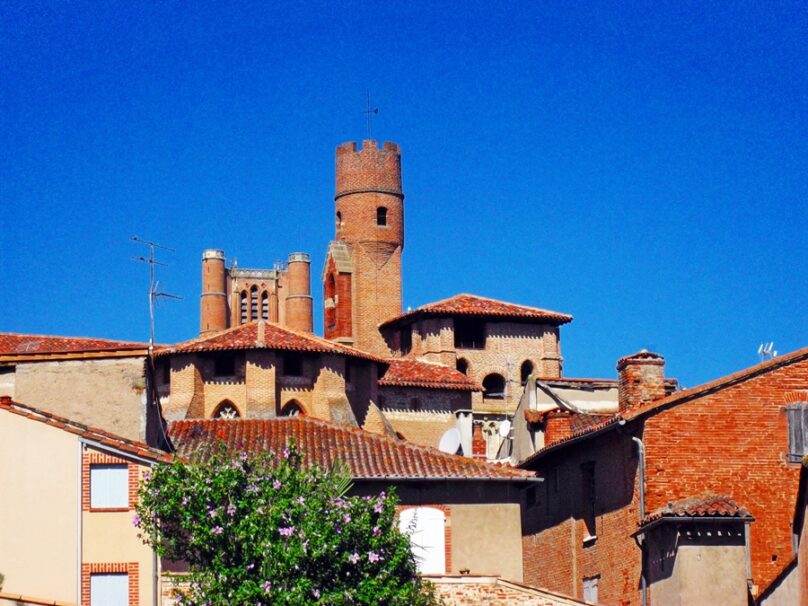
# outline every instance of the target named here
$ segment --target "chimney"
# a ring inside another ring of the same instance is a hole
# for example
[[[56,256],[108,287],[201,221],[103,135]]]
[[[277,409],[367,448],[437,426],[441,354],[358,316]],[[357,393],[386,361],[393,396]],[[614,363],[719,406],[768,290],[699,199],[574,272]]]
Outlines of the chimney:
[[[618,400],[620,412],[635,408],[662,398],[666,396],[664,371],[665,363],[664,358],[660,355],[643,349],[639,352],[622,358],[617,362],[618,382]]]

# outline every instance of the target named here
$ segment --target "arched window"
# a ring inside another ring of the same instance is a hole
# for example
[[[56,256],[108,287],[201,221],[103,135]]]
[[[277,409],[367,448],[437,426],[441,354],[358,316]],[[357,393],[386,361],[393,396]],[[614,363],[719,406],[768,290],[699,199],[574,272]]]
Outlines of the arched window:
[[[243,290],[240,295],[240,307],[241,323],[243,324],[248,321],[248,305],[247,292]]]
[[[340,211],[337,211],[336,216],[336,228],[339,230],[342,225],[342,215]]]
[[[531,361],[526,360],[521,364],[520,374],[521,384],[525,385],[529,376],[533,373],[533,365]]]
[[[258,315],[258,287],[255,285],[253,285],[250,290],[250,320],[257,320],[259,316]]]
[[[236,419],[241,416],[235,405],[230,400],[223,400],[218,406],[213,414],[213,418],[222,419]]]
[[[489,399],[503,399],[505,395],[505,380],[503,376],[493,372],[485,377],[482,384],[483,388],[483,397]]]
[[[462,358],[458,358],[456,362],[456,369],[460,372],[464,374],[468,374],[469,363],[466,359]]]
[[[377,226],[387,226],[387,207],[378,207],[376,212]]]
[[[427,507],[418,507],[401,510],[399,517],[399,528],[401,532],[409,534],[418,572],[422,574],[446,574],[445,551],[445,519],[444,512],[438,509]]]
[[[266,321],[270,320],[269,319],[269,299],[268,294],[265,290],[261,294],[261,318]]]
[[[280,416],[289,417],[304,416],[304,410],[302,406],[298,401],[294,400],[290,400],[281,408]]]

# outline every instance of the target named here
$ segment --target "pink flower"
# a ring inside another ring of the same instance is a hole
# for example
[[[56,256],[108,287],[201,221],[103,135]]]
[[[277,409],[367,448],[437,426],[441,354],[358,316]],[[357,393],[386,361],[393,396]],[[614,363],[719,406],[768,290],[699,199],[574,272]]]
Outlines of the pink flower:
[[[377,513],[381,513],[383,509],[384,504],[382,500],[379,500],[374,507],[374,512]]]
[[[227,508],[227,513],[229,516],[233,516],[236,512],[236,509],[234,505],[233,504],[229,504]]]
[[[378,526],[374,526],[372,530],[373,536],[379,536],[381,533],[381,531],[379,527]]]
[[[263,583],[262,588],[265,593],[267,593],[270,591],[271,585],[271,581],[268,580]]]
[[[142,523],[142,520],[140,515],[139,514],[135,514],[132,519],[132,522],[135,527],[140,528]]]
[[[279,480],[275,480],[273,483],[273,489],[277,490],[281,488],[282,485],[280,481]]]
[[[319,598],[320,596],[320,591],[317,589],[313,589],[312,592],[314,598]]]
[[[223,531],[222,527],[218,526],[217,526],[212,529],[212,533],[216,535],[220,535],[224,532]]]
[[[292,526],[289,527],[283,527],[279,528],[279,535],[284,536],[288,537],[293,535],[296,529]]]
[[[351,564],[357,564],[359,559],[359,554],[355,552],[349,556],[348,559],[349,560]]]
[[[374,563],[380,561],[381,557],[375,552],[374,551],[370,551],[368,555],[368,561],[372,563]]]

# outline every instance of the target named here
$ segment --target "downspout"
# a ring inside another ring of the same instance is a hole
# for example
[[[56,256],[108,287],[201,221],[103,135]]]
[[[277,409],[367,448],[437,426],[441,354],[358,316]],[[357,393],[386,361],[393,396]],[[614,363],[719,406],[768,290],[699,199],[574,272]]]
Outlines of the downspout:
[[[641,525],[646,516],[645,509],[645,449],[642,440],[636,436],[632,436],[631,440],[637,444],[639,459],[639,519]],[[642,606],[647,606],[648,602],[648,593],[646,573],[645,551],[644,546],[646,538],[644,535],[643,540],[640,545],[641,553],[641,592]],[[619,423],[622,425],[626,422],[622,419]]]
[[[752,578],[751,563],[751,553],[750,536],[749,532],[750,528],[750,522],[745,520],[744,525],[745,558],[747,586],[750,596],[754,595],[753,591],[754,587]]]
[[[83,469],[83,456],[84,444],[80,439],[77,443],[77,505],[77,594],[76,604],[82,604],[82,563],[83,553],[82,549],[83,535],[83,495],[82,491]]]
[[[158,560],[156,552],[152,549],[153,564],[152,568],[153,582],[153,606],[158,606],[159,592],[158,586],[159,578],[158,564]]]

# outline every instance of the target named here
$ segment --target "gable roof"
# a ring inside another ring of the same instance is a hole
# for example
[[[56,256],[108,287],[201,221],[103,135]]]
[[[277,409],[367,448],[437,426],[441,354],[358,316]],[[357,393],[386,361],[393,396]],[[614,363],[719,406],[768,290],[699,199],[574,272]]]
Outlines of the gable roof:
[[[528,464],[542,456],[546,453],[581,439],[586,439],[626,422],[631,421],[698,398],[738,384],[795,363],[808,360],[808,346],[790,353],[761,363],[745,369],[689,389],[682,390],[660,399],[638,407],[608,417],[600,422],[584,428],[558,441],[552,443],[537,451],[524,460],[520,465]]]
[[[147,343],[114,340],[84,337],[74,337],[47,335],[40,335],[17,333],[0,333],[0,357],[31,357],[52,354],[103,352],[117,352],[124,351],[145,354],[148,348]]]
[[[460,294],[449,298],[425,305],[379,324],[380,328],[413,321],[422,317],[467,316],[485,317],[515,320],[524,320],[537,321],[557,325],[561,325],[572,321],[572,316],[567,314],[505,302],[489,298],[468,294]]]
[[[217,419],[183,420],[170,423],[168,433],[179,455],[188,456],[205,451],[221,443],[231,448],[252,451],[280,451],[292,439],[303,453],[307,463],[327,467],[339,461],[348,465],[354,479],[395,480],[528,480],[535,477],[534,473],[513,467],[488,463],[416,445],[348,426],[311,418],[298,416],[269,419]]]
[[[386,360],[389,365],[388,369],[378,382],[379,386],[397,386],[423,388],[476,391],[483,390],[473,379],[455,369],[440,364],[425,362],[417,360],[396,358],[390,358]]]
[[[51,426],[104,446],[108,446],[132,455],[156,462],[168,462],[173,458],[171,454],[149,446],[144,443],[119,436],[98,428],[92,427],[28,405],[13,401],[9,396],[2,396],[0,400],[0,410]]]
[[[707,518],[711,517],[724,518],[752,518],[751,514],[748,509],[740,506],[730,497],[711,494],[706,494],[698,497],[691,497],[674,502],[670,502],[646,516],[642,524],[647,524],[665,518]]]
[[[385,364],[384,360],[360,350],[320,338],[312,334],[294,330],[262,320],[245,323],[233,328],[157,350],[155,356],[161,356],[169,354],[234,350],[263,349],[318,353],[328,353],[348,356]]]

